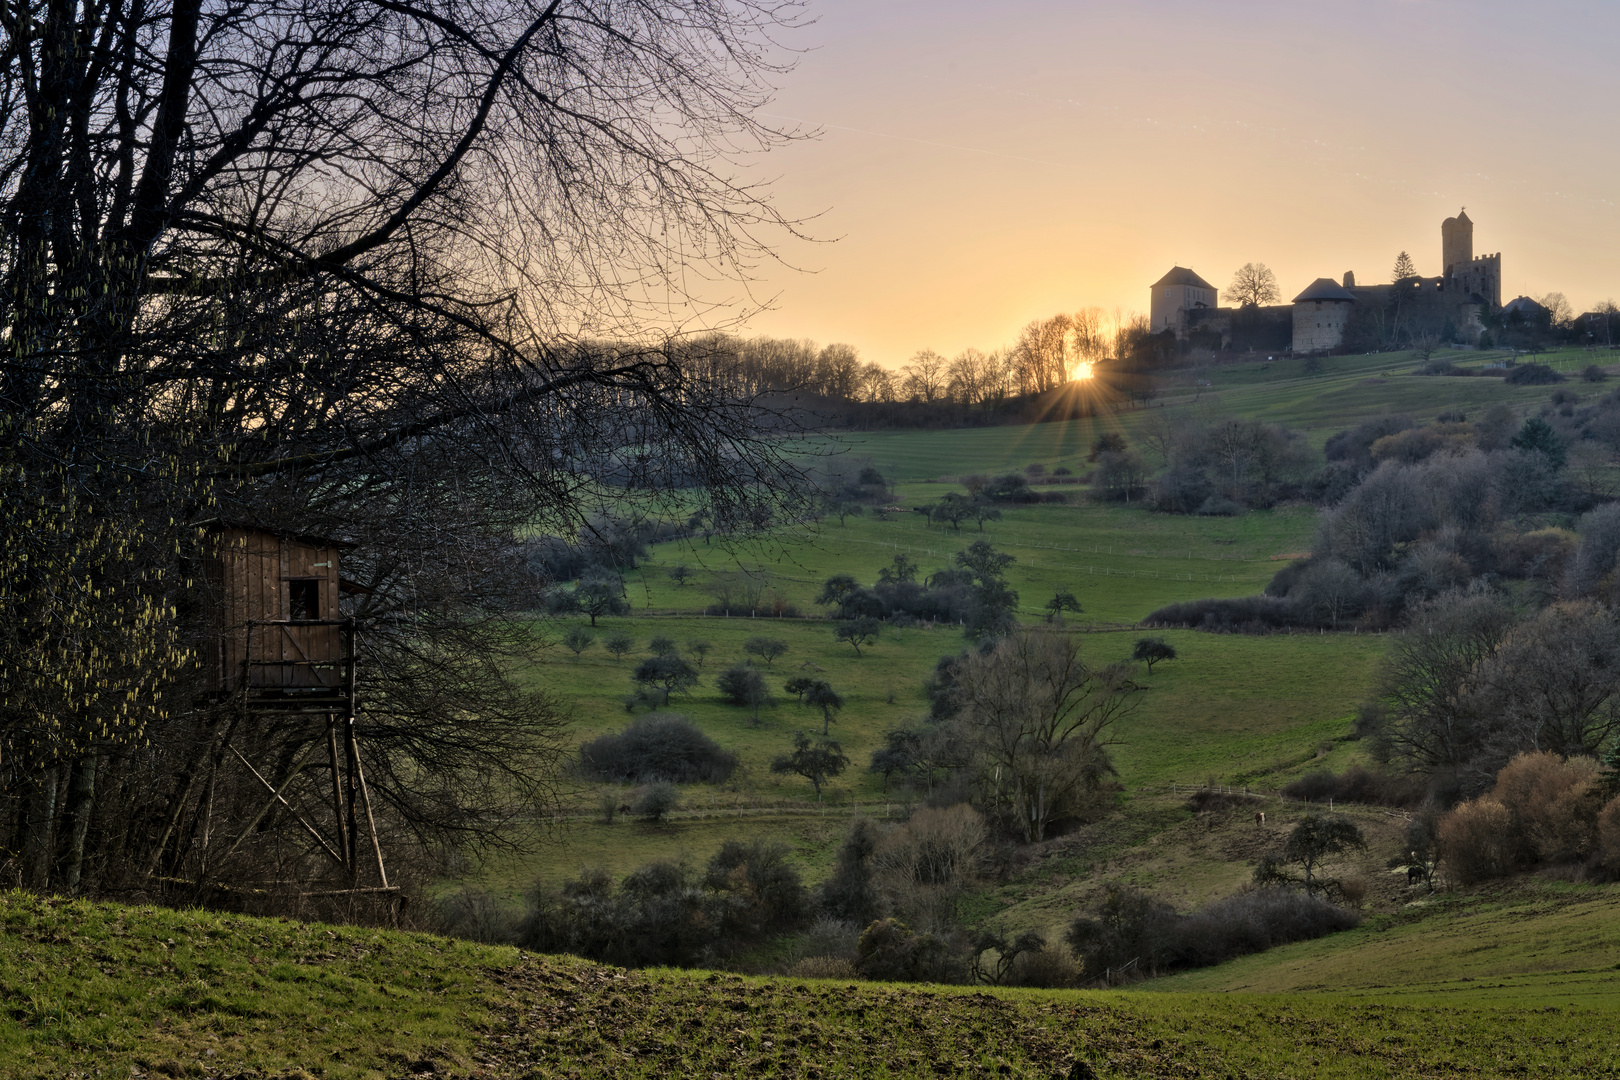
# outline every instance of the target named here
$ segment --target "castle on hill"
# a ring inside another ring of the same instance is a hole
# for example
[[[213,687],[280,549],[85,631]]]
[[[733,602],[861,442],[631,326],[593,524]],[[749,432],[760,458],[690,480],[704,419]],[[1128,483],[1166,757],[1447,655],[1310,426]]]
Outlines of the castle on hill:
[[[1473,255],[1473,223],[1464,211],[1441,223],[1441,275],[1434,277],[1412,276],[1390,284],[1358,285],[1353,272],[1346,272],[1340,280],[1318,277],[1288,304],[1234,307],[1218,307],[1218,290],[1189,268],[1174,267],[1151,287],[1150,327],[1155,334],[1172,335],[1184,347],[1309,353],[1369,349],[1391,342],[1401,334],[1432,333],[1440,340],[1478,345],[1487,319],[1501,310],[1501,253]]]

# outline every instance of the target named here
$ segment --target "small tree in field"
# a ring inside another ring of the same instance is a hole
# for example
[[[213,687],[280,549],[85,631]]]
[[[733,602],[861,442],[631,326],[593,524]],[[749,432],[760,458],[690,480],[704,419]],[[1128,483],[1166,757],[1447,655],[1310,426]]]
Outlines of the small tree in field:
[[[1161,637],[1139,639],[1135,644],[1131,659],[1146,663],[1150,674],[1155,663],[1177,658],[1177,650]]]
[[[673,639],[664,635],[656,635],[649,641],[648,651],[656,656],[666,656],[676,654],[677,646]]]
[[[689,639],[686,643],[686,648],[691,655],[695,656],[699,667],[703,667],[706,654],[714,648],[709,641],[702,639]]]
[[[815,680],[806,689],[802,698],[803,704],[821,709],[824,717],[824,737],[828,734],[832,715],[843,707],[845,703],[844,698],[825,681]]]
[[[1047,623],[1057,622],[1062,624],[1062,612],[1067,611],[1078,614],[1083,612],[1083,608],[1075,596],[1066,589],[1057,593],[1043,606],[1047,613],[1045,619]]]
[[[803,732],[796,732],[793,753],[777,757],[771,764],[771,772],[781,774],[792,773],[802,776],[813,784],[819,802],[821,798],[823,783],[841,774],[850,762],[837,741],[824,738],[816,743]]]
[[[634,639],[629,635],[622,633],[617,633],[604,639],[603,646],[617,661],[636,648]]]
[[[862,617],[854,619],[842,621],[837,624],[834,631],[836,640],[851,644],[857,656],[861,656],[861,648],[863,644],[869,645],[878,639],[882,623],[874,617]]]
[[[775,659],[789,650],[787,644],[779,639],[762,636],[749,637],[744,644],[744,652],[760,657],[768,666],[772,665]]]
[[[744,663],[738,663],[729,668],[718,677],[716,685],[723,699],[730,703],[751,708],[755,725],[759,723],[760,708],[770,703],[770,697],[764,677],[756,668]]]
[[[684,563],[679,563],[667,570],[668,575],[678,587],[685,587],[692,575],[691,567]]]
[[[689,692],[699,681],[698,672],[676,654],[671,653],[649,657],[642,661],[631,676],[644,693],[661,692],[661,705],[667,705],[672,694]]]
[[[582,626],[574,626],[563,636],[562,643],[578,657],[595,642],[595,636]]]
[[[614,572],[600,568],[592,568],[581,575],[572,595],[572,601],[578,610],[589,617],[591,626],[595,628],[597,617],[607,615],[624,615],[630,611],[630,605],[626,597],[622,578]]]
[[[1343,816],[1310,813],[1301,819],[1290,834],[1282,853],[1281,862],[1297,864],[1304,871],[1303,883],[1310,894],[1330,883],[1319,882],[1316,875],[1322,863],[1332,856],[1353,849],[1366,849],[1366,841],[1359,827]],[[1275,859],[1263,859],[1256,871],[1256,880],[1261,882],[1285,880]]]

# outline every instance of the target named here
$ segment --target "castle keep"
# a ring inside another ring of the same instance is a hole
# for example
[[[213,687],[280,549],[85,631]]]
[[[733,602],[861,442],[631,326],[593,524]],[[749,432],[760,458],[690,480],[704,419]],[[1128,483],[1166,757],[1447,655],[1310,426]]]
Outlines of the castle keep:
[[[1320,353],[1362,344],[1361,338],[1402,330],[1409,334],[1421,329],[1447,339],[1477,344],[1484,329],[1484,318],[1501,310],[1501,254],[1473,255],[1473,223],[1464,211],[1441,223],[1441,274],[1436,277],[1411,277],[1386,285],[1357,285],[1353,273],[1345,273],[1341,282],[1325,277],[1316,279],[1287,305],[1219,307],[1216,289],[1191,269],[1176,266],[1151,287],[1150,326],[1154,333],[1173,333],[1178,341],[1200,348]]]

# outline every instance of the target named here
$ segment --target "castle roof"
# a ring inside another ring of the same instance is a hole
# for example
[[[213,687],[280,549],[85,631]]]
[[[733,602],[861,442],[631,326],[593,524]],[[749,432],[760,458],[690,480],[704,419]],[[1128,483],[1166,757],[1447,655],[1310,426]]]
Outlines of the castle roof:
[[[1154,287],[1178,285],[1198,287],[1214,291],[1215,287],[1209,284],[1192,270],[1175,265],[1171,270],[1158,281],[1154,283]]]
[[[1527,317],[1535,316],[1544,313],[1547,309],[1535,300],[1525,296],[1520,296],[1502,306],[1503,314],[1510,314],[1514,312],[1520,312]]]
[[[1332,279],[1323,277],[1316,280],[1294,299],[1295,303],[1306,301],[1346,301],[1353,302],[1355,298],[1354,294]]]
[[[1471,220],[1467,215],[1464,207],[1455,218],[1447,218],[1443,224],[1453,224],[1451,223],[1473,225]]]

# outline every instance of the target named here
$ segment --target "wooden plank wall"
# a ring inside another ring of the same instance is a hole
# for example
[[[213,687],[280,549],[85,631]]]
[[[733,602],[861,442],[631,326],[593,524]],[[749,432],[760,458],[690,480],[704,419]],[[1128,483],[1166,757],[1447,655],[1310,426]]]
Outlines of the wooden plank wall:
[[[228,689],[240,684],[244,648],[249,648],[247,623],[289,619],[289,582],[295,579],[318,580],[319,611],[313,617],[323,619],[339,619],[339,548],[240,526],[219,530],[218,564],[215,575],[221,604],[221,686]],[[251,653],[254,661],[311,661],[314,665],[334,665],[343,658],[343,641],[340,626],[255,626],[252,630]],[[249,668],[253,686],[300,686],[338,685],[343,677],[338,666],[311,666],[309,663],[260,666]]]

